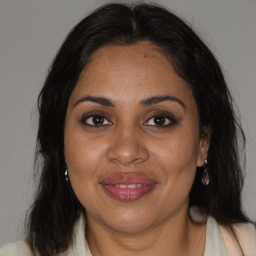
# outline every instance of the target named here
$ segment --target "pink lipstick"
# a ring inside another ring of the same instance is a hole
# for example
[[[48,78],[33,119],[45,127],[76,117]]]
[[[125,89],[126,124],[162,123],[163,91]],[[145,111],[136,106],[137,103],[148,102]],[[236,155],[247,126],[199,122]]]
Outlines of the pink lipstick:
[[[132,173],[134,174],[122,174],[112,175],[107,177],[103,179],[100,183],[106,192],[111,196],[120,201],[132,201],[138,199],[142,197],[148,193],[154,188],[157,183],[156,181],[149,178],[145,176]]]

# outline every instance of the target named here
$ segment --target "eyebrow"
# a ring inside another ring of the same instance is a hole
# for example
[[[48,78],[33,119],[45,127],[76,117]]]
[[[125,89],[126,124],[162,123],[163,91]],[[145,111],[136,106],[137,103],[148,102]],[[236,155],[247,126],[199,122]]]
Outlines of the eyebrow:
[[[184,108],[186,108],[186,106],[183,101],[182,101],[178,98],[174,96],[166,95],[159,95],[161,96],[156,96],[150,97],[141,101],[140,104],[140,105],[144,106],[148,106],[162,102],[166,101],[170,101],[175,102],[179,104]],[[75,107],[79,104],[83,102],[93,102],[98,104],[101,105],[109,107],[115,107],[115,105],[112,100],[109,99],[104,97],[86,96],[85,96],[76,101],[73,107]]]
[[[104,97],[87,96],[83,97],[77,101],[75,103],[73,107],[75,107],[79,104],[83,102],[92,102],[105,106],[111,107],[115,107],[115,105],[111,100]]]
[[[151,97],[141,101],[141,105],[144,106],[150,106],[150,105],[159,103],[165,101],[171,101],[175,102],[179,104],[184,108],[186,108],[186,106],[184,102],[178,98],[174,96],[166,95],[162,95],[164,96],[157,96]]]

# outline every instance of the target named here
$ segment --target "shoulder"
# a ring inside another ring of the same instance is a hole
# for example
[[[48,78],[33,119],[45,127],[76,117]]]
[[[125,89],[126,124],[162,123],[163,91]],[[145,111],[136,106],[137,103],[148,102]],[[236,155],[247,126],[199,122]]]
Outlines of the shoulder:
[[[256,226],[250,223],[238,223],[238,224],[231,225],[235,234],[235,236],[231,231],[231,230],[224,226],[220,226],[220,229],[228,251],[229,256],[230,255],[241,255],[241,248],[242,250],[244,255],[252,256],[256,255]]]
[[[9,243],[0,248],[0,256],[18,256],[16,255],[23,256],[33,256],[33,254],[30,249],[28,245],[25,241],[17,241],[19,242]]]

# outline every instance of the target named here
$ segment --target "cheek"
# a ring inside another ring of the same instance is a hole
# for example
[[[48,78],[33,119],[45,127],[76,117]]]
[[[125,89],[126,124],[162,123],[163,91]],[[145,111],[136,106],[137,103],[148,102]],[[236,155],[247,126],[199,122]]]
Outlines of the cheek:
[[[97,164],[99,164],[99,159],[101,156],[104,149],[104,145],[103,141],[100,137],[95,139],[91,134],[85,131],[84,127],[77,123],[74,117],[68,117],[67,118],[65,130],[65,135],[64,139],[65,143],[65,154],[68,165],[71,170],[78,173],[82,172],[81,174],[85,172],[93,172],[93,169],[97,168]]]
[[[91,143],[90,141],[83,139],[78,139],[77,141],[75,135],[71,141],[67,140],[66,147],[66,157],[68,165],[69,170],[69,174],[72,178],[81,179],[85,181],[89,180],[85,178],[89,178],[90,182],[97,175],[97,171],[102,159],[104,149],[100,145],[96,143]]]
[[[192,186],[197,166],[198,152],[198,147],[199,147],[197,134],[193,134],[189,131],[185,132],[187,133],[182,132],[181,134],[175,134],[175,136],[171,136],[167,139],[160,142],[154,142],[154,146],[152,151],[152,155],[154,155],[155,161],[162,171],[164,175],[163,176],[163,182],[167,184],[168,189],[173,188],[179,189],[188,188],[188,192],[191,186]]]
[[[75,193],[79,200],[84,206],[87,205],[87,201],[96,200],[95,195],[94,197],[95,191],[98,185],[98,178],[100,174],[100,167],[104,149],[104,144],[98,140],[99,143],[93,142],[86,136],[81,128],[69,127],[67,125],[65,132],[65,156],[67,161],[69,178],[73,189]]]
[[[159,198],[159,202],[164,200],[168,203],[164,206],[160,205],[158,207],[165,213],[165,208],[168,204],[168,210],[172,211],[174,207],[178,209],[184,202],[188,200],[190,191],[193,183],[196,171],[197,165],[197,144],[193,139],[189,139],[185,137],[176,137],[176,139],[169,140],[164,143],[165,146],[157,144],[155,144],[155,158],[157,161],[159,168],[162,172],[163,176],[162,177],[163,189]],[[160,200],[161,197],[163,200]]]
[[[97,202],[96,189],[98,185],[97,173],[98,165],[99,161],[98,160],[93,153],[88,147],[85,146],[81,147],[69,147],[69,150],[67,150],[67,154],[68,172],[70,182],[74,192],[76,196],[80,202],[86,209],[88,205],[93,205]]]
[[[167,166],[178,167],[174,169],[182,169],[187,167],[192,166],[196,167],[197,162],[199,145],[198,138],[198,134],[193,134],[189,131],[186,133],[182,133],[171,135],[166,139],[161,141],[154,141],[152,148],[152,152],[153,150],[155,156],[159,159],[159,163]]]

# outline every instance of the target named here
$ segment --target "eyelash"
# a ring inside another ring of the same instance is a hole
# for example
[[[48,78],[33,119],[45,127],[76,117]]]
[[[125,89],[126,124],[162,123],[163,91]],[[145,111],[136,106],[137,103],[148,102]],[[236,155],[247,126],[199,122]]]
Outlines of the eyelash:
[[[166,125],[145,125],[147,126],[151,126],[155,127],[154,126],[158,128],[169,128],[169,127],[174,125],[178,123],[178,122],[174,116],[168,112],[153,112],[150,116],[145,123],[149,122],[150,120],[155,118],[157,117],[161,117],[165,118],[165,122],[167,118],[167,121],[168,119],[170,123]]]
[[[81,120],[80,118],[80,123],[84,126],[95,128],[101,128],[107,126],[111,126],[113,123],[107,118],[105,113],[100,112],[96,111],[92,111],[94,112],[90,112],[82,116]],[[167,112],[155,112],[151,114],[151,115],[144,124],[147,126],[155,127],[160,128],[168,128],[178,123],[174,116]],[[166,125],[149,125],[145,124],[147,123],[152,119],[157,117],[162,117],[166,120],[167,119],[170,123]],[[110,123],[108,124],[104,124],[94,125],[86,123],[87,122],[89,118],[97,117],[97,116],[106,120]]]
[[[82,116],[81,120],[80,118],[80,123],[84,126],[86,126],[94,128],[100,128],[105,126],[109,126],[112,125],[112,122],[108,121],[110,124],[94,125],[92,125],[85,122],[88,121],[89,118],[92,118],[98,116],[98,117],[102,117],[106,120],[107,120],[109,119],[105,117],[106,115],[106,114],[101,112],[95,111],[91,112],[90,112]]]

